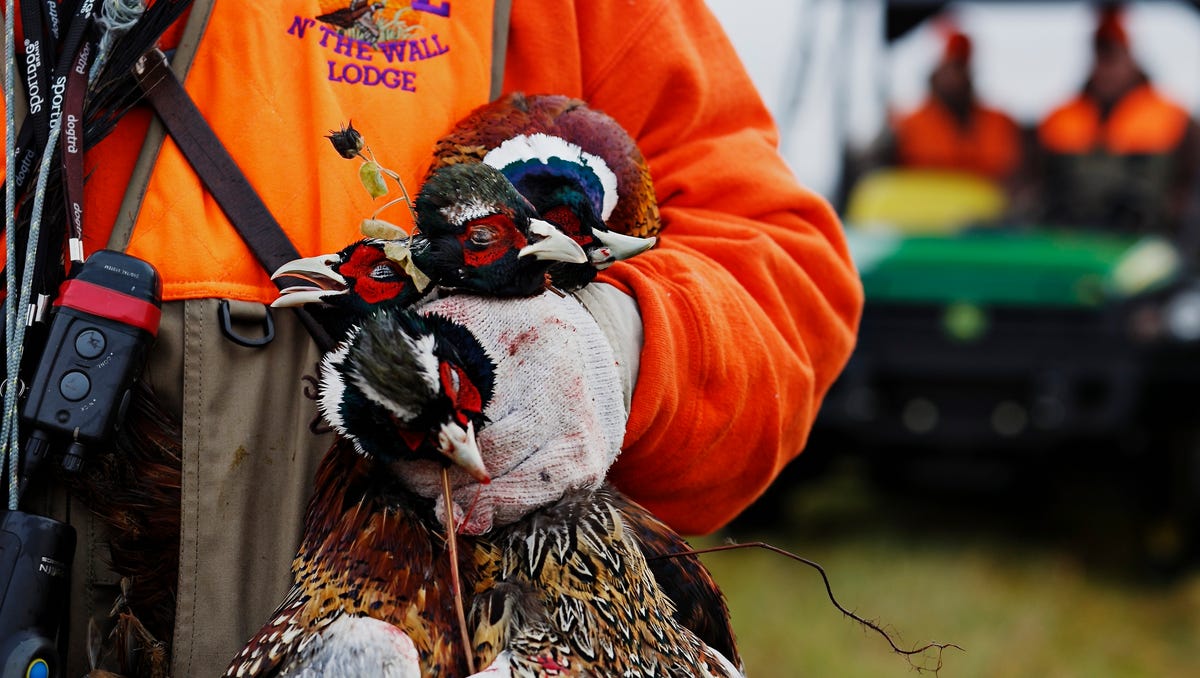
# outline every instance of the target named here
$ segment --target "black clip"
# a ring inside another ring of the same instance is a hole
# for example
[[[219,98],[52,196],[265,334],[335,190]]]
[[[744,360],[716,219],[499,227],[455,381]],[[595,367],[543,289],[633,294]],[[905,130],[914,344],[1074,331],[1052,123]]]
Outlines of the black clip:
[[[265,313],[263,322],[264,334],[259,338],[250,338],[242,336],[235,332],[233,328],[229,302],[227,299],[220,299],[219,304],[220,321],[222,333],[234,343],[251,348],[260,348],[270,343],[275,338],[275,330],[270,307],[263,307]]]

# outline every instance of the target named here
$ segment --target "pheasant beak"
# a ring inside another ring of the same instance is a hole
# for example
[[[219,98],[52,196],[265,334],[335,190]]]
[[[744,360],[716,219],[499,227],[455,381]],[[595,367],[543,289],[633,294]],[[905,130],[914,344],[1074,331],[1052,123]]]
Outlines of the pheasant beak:
[[[438,435],[439,450],[476,480],[481,483],[486,484],[490,483],[491,479],[484,465],[476,439],[473,424],[469,421],[465,429],[457,423],[449,422],[442,425]]]
[[[539,219],[530,219],[529,233],[542,237],[537,241],[521,249],[519,253],[519,257],[532,256],[540,260],[560,261],[570,263],[585,263],[589,260],[582,248],[572,239],[550,223]]]
[[[595,251],[592,258],[592,264],[598,269],[603,270],[617,261],[628,259],[652,248],[656,243],[656,237],[645,238],[626,235],[607,230],[595,229],[592,235],[602,242],[604,246]]]
[[[275,308],[300,306],[307,303],[325,301],[331,296],[347,293],[346,280],[331,267],[338,261],[337,255],[327,254],[292,261],[282,266],[271,275],[272,280],[282,277],[293,277],[308,281],[311,285],[298,285],[282,289],[278,298],[270,305]]]

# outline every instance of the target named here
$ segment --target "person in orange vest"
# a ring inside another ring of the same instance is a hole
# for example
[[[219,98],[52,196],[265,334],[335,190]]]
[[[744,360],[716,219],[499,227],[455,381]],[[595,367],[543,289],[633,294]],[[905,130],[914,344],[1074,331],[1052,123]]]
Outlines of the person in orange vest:
[[[1052,222],[1084,227],[1136,232],[1176,233],[1181,216],[1190,199],[1198,158],[1196,125],[1185,109],[1155,88],[1132,54],[1129,36],[1119,6],[1102,9],[1093,38],[1094,63],[1081,93],[1051,112],[1036,129],[1040,156],[1041,193],[1045,218]]]
[[[634,137],[651,168],[664,225],[657,248],[605,270],[588,305],[632,374],[629,420],[611,481],[683,533],[707,533],[719,528],[752,502],[802,449],[823,398],[853,348],[863,297],[838,218],[826,200],[799,185],[777,151],[778,132],[724,32],[702,0],[620,4],[561,0],[537,3],[442,0],[376,3],[348,27],[332,21],[339,8],[362,8],[363,3],[333,0],[248,3],[195,0],[190,12],[212,11],[187,40],[175,29],[162,38],[163,49],[196,47],[184,84],[190,97],[302,256],[330,253],[361,237],[358,224],[377,207],[323,136],[352,120],[382,163],[416,187],[429,164],[434,141],[472,110],[504,92],[551,93],[580,98],[618,120]],[[315,406],[301,395],[302,378],[321,356],[293,314],[274,314],[274,341],[260,349],[234,344],[218,319],[224,306],[239,332],[255,333],[278,291],[173,141],[149,145],[152,112],[139,106],[85,156],[83,210],[85,252],[112,245],[152,262],[163,274],[163,321],[145,373],[165,407],[183,418],[177,585],[170,589],[172,675],[217,675],[273,608],[287,585],[316,465],[332,441],[308,430]],[[71,676],[85,672],[89,616],[106,626],[114,600],[122,595],[104,531],[85,505],[58,497],[38,503],[49,516],[71,517],[81,533],[74,573]],[[110,239],[113,223],[131,221],[125,235]]]
[[[929,95],[919,108],[897,119],[893,124],[895,164],[903,167],[954,170],[973,173],[997,181],[1007,180],[1020,164],[1022,153],[1021,133],[1015,122],[1003,112],[983,105],[975,96],[971,72],[972,43],[965,33],[954,31],[947,37],[942,56],[929,77]]]

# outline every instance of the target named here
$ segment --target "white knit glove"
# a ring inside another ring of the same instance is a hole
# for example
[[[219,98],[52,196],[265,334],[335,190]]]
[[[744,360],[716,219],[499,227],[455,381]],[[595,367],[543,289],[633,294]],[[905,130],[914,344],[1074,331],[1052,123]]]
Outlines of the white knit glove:
[[[436,313],[464,325],[477,337],[496,365],[492,399],[483,412],[490,421],[479,430],[477,438],[484,463],[493,480],[482,486],[456,467],[451,469],[454,509],[460,531],[474,535],[514,521],[537,508],[556,501],[569,489],[599,487],[620,450],[627,418],[621,382],[612,348],[595,320],[575,299],[548,292],[532,298],[500,299],[461,295],[437,299],[417,308],[419,313]],[[445,521],[445,506],[442,496],[440,463],[400,462],[395,467],[402,480],[417,494],[436,499],[438,520]]]
[[[640,362],[640,356],[644,341],[643,326],[637,303],[633,298],[609,284],[593,282],[574,292],[573,296],[589,311],[606,337],[614,353],[621,381],[625,408],[629,413],[633,389],[636,383]]]

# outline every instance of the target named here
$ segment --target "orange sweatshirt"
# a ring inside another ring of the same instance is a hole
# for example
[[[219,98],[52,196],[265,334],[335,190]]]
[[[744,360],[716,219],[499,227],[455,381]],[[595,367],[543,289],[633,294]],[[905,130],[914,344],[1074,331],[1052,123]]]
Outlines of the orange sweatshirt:
[[[1185,137],[1189,121],[1188,113],[1185,109],[1162,95],[1148,82],[1135,88],[1122,97],[1107,117],[1103,117],[1099,105],[1087,95],[1080,95],[1056,109],[1038,126],[1039,142],[1049,151],[1062,154],[1084,154],[1099,150],[1116,155],[1153,154],[1166,154],[1176,150]]]
[[[799,186],[776,151],[777,132],[725,35],[701,0],[595,2],[515,0],[513,10],[504,89],[577,96],[620,121],[634,136],[651,165],[666,228],[658,249],[610,269],[603,279],[634,295],[641,309],[646,339],[623,453],[612,473],[617,485],[683,532],[702,533],[718,528],[751,502],[802,448],[820,401],[852,349],[862,296],[836,216],[825,201]],[[333,251],[357,238],[357,224],[373,207],[350,167],[330,149],[321,135],[351,118],[384,164],[400,171],[411,187],[421,177],[434,140],[487,96],[491,4],[453,1],[387,2],[379,14],[397,34],[390,54],[346,40],[314,17],[347,5],[333,0],[233,4],[219,0],[187,80],[187,89],[303,256]],[[255,301],[272,300],[274,290],[169,139],[161,154],[128,250],[162,267],[167,299],[219,296]],[[88,155],[87,252],[104,245],[149,116],[138,110]],[[406,43],[402,23],[419,26]]]
[[[951,111],[937,99],[930,97],[916,110],[898,119],[894,126],[898,159],[901,165],[908,167],[955,170],[974,173],[996,180],[1004,180],[1016,170],[1020,160],[1021,141],[1019,128],[1013,120],[1003,113],[976,103],[972,105],[969,124],[965,128],[959,125]]]
[[[824,200],[799,186],[778,153],[776,128],[721,28],[701,0],[641,2],[518,2],[514,6],[505,89],[575,95],[616,118],[633,135],[650,164],[665,226],[660,246],[601,277],[634,295],[641,309],[646,338],[624,449],[611,475],[617,485],[684,533],[704,533],[718,528],[756,498],[786,463],[801,451],[821,400],[853,346],[863,296],[836,216]]]

